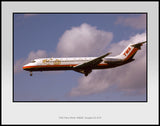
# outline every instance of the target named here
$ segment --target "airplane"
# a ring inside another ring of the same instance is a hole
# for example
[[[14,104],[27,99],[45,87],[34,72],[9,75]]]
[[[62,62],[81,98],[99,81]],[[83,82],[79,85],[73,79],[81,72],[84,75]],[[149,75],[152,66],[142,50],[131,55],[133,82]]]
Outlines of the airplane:
[[[23,66],[22,69],[30,72],[30,76],[32,76],[32,71],[43,71],[68,70],[73,70],[80,73],[85,74],[83,75],[87,76],[95,69],[104,69],[117,67],[131,62],[135,60],[133,58],[137,51],[141,49],[141,47],[147,41],[141,42],[134,44],[129,44],[120,54],[113,57],[106,57],[112,52],[109,52],[101,56],[97,57],[75,57],[57,58],[41,58],[32,60],[31,62]]]

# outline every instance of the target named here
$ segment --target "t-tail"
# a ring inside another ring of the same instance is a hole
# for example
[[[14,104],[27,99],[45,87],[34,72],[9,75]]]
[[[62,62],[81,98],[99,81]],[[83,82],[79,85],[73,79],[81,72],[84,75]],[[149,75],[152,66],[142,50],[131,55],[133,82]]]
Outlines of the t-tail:
[[[119,55],[121,58],[122,59],[125,61],[127,61],[132,60],[137,51],[141,49],[141,46],[145,43],[147,42],[145,41],[143,42],[142,42],[135,44],[130,44],[126,47],[128,48],[125,48],[123,52]]]

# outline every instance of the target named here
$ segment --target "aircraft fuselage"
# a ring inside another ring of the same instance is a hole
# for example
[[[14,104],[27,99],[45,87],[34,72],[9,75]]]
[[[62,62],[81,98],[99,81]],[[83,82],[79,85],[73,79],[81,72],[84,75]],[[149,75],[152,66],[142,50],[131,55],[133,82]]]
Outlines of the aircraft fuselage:
[[[104,69],[116,67],[126,64],[130,62],[134,61],[133,57],[140,48],[140,47],[147,41],[135,44],[131,44],[127,46],[127,48],[122,51],[122,53],[116,56],[112,57],[106,57],[111,53],[108,53],[99,57],[80,57],[54,58],[43,58],[35,59],[29,63],[23,66],[23,68],[24,70],[32,72],[33,71],[42,71],[61,70],[73,70],[80,73],[85,74],[85,76],[92,72],[93,69]],[[29,74],[32,76],[32,73]]]

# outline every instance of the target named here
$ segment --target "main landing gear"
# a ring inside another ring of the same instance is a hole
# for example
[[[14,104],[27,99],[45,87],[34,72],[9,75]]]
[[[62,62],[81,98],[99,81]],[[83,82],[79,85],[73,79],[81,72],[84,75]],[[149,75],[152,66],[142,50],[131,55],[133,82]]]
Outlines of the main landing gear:
[[[32,76],[32,71],[30,71],[30,76]]]
[[[88,71],[84,71],[84,74],[87,78],[88,74],[89,74],[93,71],[91,70],[86,70]]]
[[[89,73],[85,73],[83,74],[87,77]]]

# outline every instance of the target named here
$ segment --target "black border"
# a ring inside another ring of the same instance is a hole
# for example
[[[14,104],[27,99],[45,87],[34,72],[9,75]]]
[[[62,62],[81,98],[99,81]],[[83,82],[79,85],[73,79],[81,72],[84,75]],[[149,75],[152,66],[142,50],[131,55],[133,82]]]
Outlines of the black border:
[[[13,12],[12,15],[12,44],[13,48],[12,46],[13,52],[12,58],[13,70],[12,68],[13,77],[12,92],[13,90],[12,96],[13,94],[12,98],[12,102],[17,103],[17,102],[20,103],[25,102],[25,103],[27,102],[36,103],[34,102],[39,103],[58,103],[62,102],[77,103],[81,102],[88,103],[94,103],[92,102],[99,103],[109,102],[114,103],[112,102],[117,103],[115,102],[122,103],[135,103],[133,102],[138,103],[136,102],[141,103],[147,103],[148,101],[148,61],[147,63],[148,59],[148,13],[146,12]],[[146,39],[147,43],[146,44],[146,101],[14,101],[14,14],[146,14]]]

